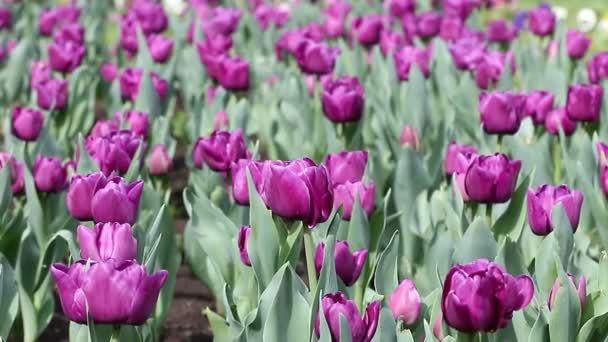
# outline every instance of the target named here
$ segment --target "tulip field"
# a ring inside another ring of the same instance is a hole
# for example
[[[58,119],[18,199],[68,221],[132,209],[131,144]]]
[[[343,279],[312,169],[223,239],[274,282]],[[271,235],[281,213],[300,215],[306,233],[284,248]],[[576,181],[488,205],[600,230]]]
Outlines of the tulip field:
[[[506,0],[189,0],[37,0],[0,0],[0,341],[141,342],[169,341],[478,342],[608,342],[608,94],[608,20],[597,20],[604,3],[567,15],[581,4]]]

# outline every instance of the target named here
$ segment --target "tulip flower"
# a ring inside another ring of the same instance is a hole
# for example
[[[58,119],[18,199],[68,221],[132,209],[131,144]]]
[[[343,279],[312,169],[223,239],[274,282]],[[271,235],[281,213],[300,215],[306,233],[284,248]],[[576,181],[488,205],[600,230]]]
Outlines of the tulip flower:
[[[248,159],[240,159],[231,165],[232,185],[232,192],[235,202],[241,205],[249,205],[249,194],[247,176],[246,170],[249,169],[253,181],[258,192],[263,196],[263,185],[262,170],[266,162],[256,161],[252,161]]]
[[[535,190],[528,190],[527,200],[528,214],[528,221],[533,233],[537,235],[547,235],[554,230],[554,226],[552,220],[552,214],[553,210],[560,202],[564,208],[573,231],[575,232],[578,226],[583,199],[583,195],[580,191],[572,190],[567,185],[553,186],[545,184],[539,187]]]
[[[431,50],[427,48],[421,48],[409,46],[405,46],[393,54],[397,73],[399,81],[405,81],[409,80],[409,76],[412,65],[415,63],[426,78],[430,75]]]
[[[172,167],[173,162],[169,154],[165,145],[161,144],[156,144],[153,148],[147,161],[149,171],[150,175],[156,176],[168,174]]]
[[[380,301],[374,301],[369,304],[363,318],[360,314],[355,303],[350,300],[341,292],[325,294],[321,301],[320,309],[315,322],[315,333],[318,339],[320,336],[320,317],[321,311],[324,316],[330,331],[332,341],[340,341],[340,326],[341,316],[347,320],[350,328],[351,342],[370,342],[374,337],[378,325],[380,309],[381,305]]]
[[[130,9],[130,14],[134,16],[145,35],[162,33],[168,26],[168,18],[163,9],[162,5],[150,0],[135,0]]]
[[[580,302],[581,312],[584,308],[586,303],[587,292],[586,285],[586,280],[584,276],[579,276],[578,283],[572,274],[568,273],[568,278],[574,285],[578,293],[579,298]],[[554,284],[550,291],[548,298],[548,305],[550,311],[555,307],[555,302],[557,298],[558,292],[562,289],[562,285],[560,283],[560,278],[556,279]]]
[[[53,37],[54,41],[59,41],[66,40],[71,41],[79,45],[83,45],[85,42],[85,28],[76,22],[75,23],[71,23],[63,25],[59,29],[54,31]]]
[[[530,116],[535,124],[540,125],[544,123],[547,116],[553,109],[554,105],[554,95],[548,91],[536,90],[531,92],[526,99],[524,109],[523,116]]]
[[[147,113],[135,110],[131,110],[124,113],[124,115],[117,113],[117,117],[122,117],[123,120],[128,123],[131,130],[136,134],[144,138],[147,138],[150,124],[149,114]]]
[[[89,259],[93,261],[100,262],[106,261],[112,259],[116,262],[134,260],[137,256],[137,241],[134,237],[131,225],[126,223],[122,224],[114,222],[112,223],[97,223],[93,229],[83,225],[78,226],[77,231],[78,240],[80,245],[80,254],[82,259]]]
[[[62,110],[67,106],[69,85],[67,80],[54,79],[50,79],[39,82],[34,88],[36,92],[37,103],[40,108],[47,110]]]
[[[217,7],[213,10],[213,14],[208,21],[203,24],[203,30],[206,37],[211,37],[217,35],[223,35],[228,36],[235,32],[240,20],[241,15],[241,11],[237,9],[233,8]]]
[[[459,159],[461,158],[461,154],[467,161],[473,156],[477,154],[477,148],[473,146],[465,144],[460,144],[454,141],[453,140],[448,147],[446,156],[444,162],[444,170],[447,175],[451,175],[455,173],[465,173],[467,169],[460,166],[463,165]]]
[[[277,27],[281,27],[288,21],[290,14],[288,10],[283,9],[279,6],[275,7],[263,3],[256,7],[253,14],[258,24],[262,31],[266,31],[271,24],[273,24]]]
[[[12,133],[18,138],[24,141],[36,141],[41,132],[44,122],[44,117],[42,113],[36,110],[27,107],[15,106],[12,111]]]
[[[78,220],[83,221],[92,220],[91,202],[95,192],[106,184],[107,179],[102,172],[97,172],[86,175],[79,175],[77,174],[72,177],[69,189],[66,195],[66,205],[71,216]]]
[[[301,70],[307,74],[322,75],[330,73],[333,71],[336,59],[341,51],[337,48],[331,48],[326,43],[320,42],[316,42],[312,40],[304,40],[297,48],[295,55],[298,64]]]
[[[133,14],[127,13],[128,14],[121,19],[120,28],[121,28],[120,35],[120,46],[131,56],[137,53],[139,48],[138,43],[137,29],[138,25],[137,20]]]
[[[365,172],[368,159],[368,151],[343,151],[341,152],[327,155],[327,156],[324,162],[325,167],[331,178],[331,182],[334,186],[348,182],[355,183],[361,181]]]
[[[215,131],[208,137],[200,137],[195,144],[192,153],[192,157],[195,167],[202,169],[203,163],[207,165],[213,170],[217,172],[225,172],[231,169],[232,163],[244,158],[248,158],[249,154],[241,128],[232,132],[222,131]]]
[[[245,225],[240,227],[238,238],[238,246],[240,258],[243,264],[247,266],[251,266],[251,261],[249,257],[247,244],[252,230],[249,225]]]
[[[107,136],[111,133],[115,132],[120,130],[120,124],[119,120],[115,119],[109,119],[107,120],[100,120],[96,122],[88,136],[88,138],[95,138]]]
[[[503,203],[508,201],[511,197],[514,191],[521,166],[521,160],[509,160],[507,156],[501,153],[497,153],[492,155],[480,155],[473,158],[468,168],[464,177],[464,184],[466,193],[472,201],[482,203]]]
[[[511,72],[513,73],[515,68],[514,65],[514,56],[512,52],[503,53],[497,52],[486,52],[478,59],[473,67],[476,82],[479,88],[486,89],[497,84],[502,74],[506,68],[511,67]]]
[[[573,59],[579,59],[583,58],[589,48],[591,44],[591,39],[589,38],[583,33],[575,29],[568,29],[566,36],[566,49],[569,57]]]
[[[394,31],[388,30],[382,30],[380,37],[380,41],[379,43],[381,52],[386,56],[398,50],[405,45],[406,41],[402,34]]]
[[[40,192],[51,193],[63,191],[67,185],[67,170],[66,166],[62,165],[60,159],[55,157],[46,157],[38,154],[33,169],[33,175],[36,187]]]
[[[24,181],[24,175],[25,165],[21,162],[15,159],[12,155],[7,152],[0,152],[0,170],[10,164],[11,186],[11,190],[14,195],[20,194],[23,192],[25,184]]]
[[[480,94],[479,109],[481,116],[481,120],[484,131],[489,134],[514,134],[519,129],[526,99],[524,95],[517,94],[510,92],[495,91],[493,92],[483,92]]]
[[[140,83],[144,70],[139,68],[127,68],[120,74],[120,91],[123,98],[135,101],[139,93]],[[152,72],[151,75],[153,86],[161,99],[165,98],[168,85],[166,80],[160,78],[156,73]]]
[[[343,219],[349,221],[351,218],[353,207],[356,198],[358,198],[362,209],[369,218],[375,209],[375,185],[372,180],[366,187],[361,181],[354,183],[348,181],[344,183],[333,186],[334,195],[333,202],[333,207],[337,209],[338,208],[343,207]]]
[[[34,90],[39,84],[43,82],[51,79],[51,73],[52,71],[50,65],[47,61],[41,60],[32,62],[30,69],[30,75],[31,73],[30,81],[30,85]]]
[[[456,41],[462,37],[462,32],[465,24],[462,19],[458,16],[452,15],[445,15],[442,19],[441,23],[440,28],[439,36],[445,41],[450,42]]]
[[[311,228],[327,220],[332,210],[333,194],[331,187],[331,181],[325,167],[316,165],[312,160],[305,158],[304,159],[282,162],[269,163],[263,172],[263,198],[266,205],[275,214],[287,220],[301,220]]]
[[[351,10],[352,9],[352,5],[346,1],[342,0],[333,1],[329,4],[325,10],[325,18],[324,27],[326,35],[330,38],[338,38],[344,35],[344,29],[346,18]]]
[[[410,146],[415,150],[420,150],[420,142],[417,129],[413,126],[408,124],[409,125],[405,125],[401,133],[400,140],[401,147],[402,146]]]
[[[82,62],[86,53],[86,46],[69,40],[61,40],[59,41],[55,41],[48,46],[48,52],[50,64],[53,70],[63,73],[70,73],[83,63]]]
[[[543,6],[540,6],[528,12],[528,26],[530,30],[536,35],[542,37],[549,36],[553,34],[556,24],[556,17],[551,9]]]
[[[367,16],[361,16],[354,19],[351,23],[351,33],[354,38],[362,45],[369,46],[374,45],[378,43],[380,38],[380,34],[384,27],[382,17],[378,15],[369,15]]]
[[[477,65],[483,60],[486,54],[485,50],[486,48],[485,42],[481,41],[476,38],[463,38],[456,41],[449,46],[449,50],[455,65],[461,70],[474,70]]]
[[[459,17],[461,20],[465,21],[473,11],[481,6],[481,0],[443,0],[443,9],[445,14],[449,16]]]
[[[121,130],[108,134],[110,135],[94,138],[89,136],[85,142],[85,146],[92,159],[96,161],[100,168],[106,175],[110,175],[113,171],[122,174],[127,172],[131,164],[131,162],[142,142],[142,138],[134,132],[127,130]]]
[[[587,70],[589,81],[594,84],[599,84],[603,80],[608,78],[608,51],[604,51],[606,52],[601,52],[594,56],[590,59],[587,65]]]
[[[160,63],[164,63],[169,60],[171,56],[174,44],[173,40],[167,37],[160,35],[153,34],[147,37],[147,43],[149,48],[150,54],[155,62]]]
[[[558,136],[561,128],[567,137],[568,136],[572,135],[575,131],[577,127],[577,123],[569,118],[564,107],[553,110],[549,113],[545,120],[545,127],[550,134]]]
[[[441,15],[436,12],[432,11],[427,11],[429,12],[424,12],[418,15],[416,21],[416,35],[424,39],[429,39],[439,35],[440,27],[442,19]]]
[[[249,63],[245,60],[239,57],[228,58],[228,57],[224,57],[220,59],[217,69],[216,77],[219,83],[224,89],[237,91],[240,90],[246,90],[250,87],[249,72]]]
[[[113,222],[134,224],[137,216],[140,201],[143,190],[143,181],[140,180],[129,184],[125,183],[123,178],[119,177],[113,177],[108,179],[103,185],[98,184],[90,203],[91,209],[92,217],[95,222]]]
[[[416,0],[385,0],[385,6],[388,10],[391,16],[395,17],[400,18],[407,14],[415,13],[416,9]]]
[[[510,26],[506,20],[499,19],[491,21],[488,26],[488,39],[490,42],[503,43],[508,43],[517,37],[518,31],[516,27]]]
[[[462,332],[470,333],[481,332],[491,332],[505,328],[513,316],[513,312],[525,308],[532,300],[534,293],[534,285],[532,279],[525,275],[514,277],[508,273],[499,265],[485,259],[479,259],[467,264],[458,264],[451,268],[443,285],[443,292],[441,302],[443,317],[448,325]]]
[[[414,280],[404,279],[390,296],[388,300],[388,303],[393,315],[396,320],[402,320],[406,326],[412,326],[420,318],[422,300],[417,290]]]
[[[77,22],[81,14],[81,10],[76,6],[69,4],[65,5],[59,6],[48,10],[43,10],[39,18],[38,24],[39,32],[43,35],[47,36],[51,36],[55,28],[59,27],[65,24],[73,23]]]
[[[0,30],[6,29],[10,29],[12,25],[12,13],[10,9],[6,8],[0,8]]]
[[[322,101],[323,111],[326,117],[332,122],[337,123],[356,122],[360,120],[363,114],[364,104],[364,89],[357,77],[344,76],[336,80],[330,80],[325,83],[322,96]]]
[[[147,275],[145,267],[133,261],[116,261],[112,259],[105,262],[91,262],[84,260],[79,261],[69,266],[59,263],[51,264],[51,274],[56,282],[63,310],[69,320],[82,324],[87,324],[87,316],[97,324],[116,324],[139,325],[144,324],[153,311],[161,289],[167,280],[168,272],[164,270],[159,271],[151,275]]]
[[[344,240],[338,240],[335,245],[334,254],[336,275],[341,278],[345,285],[352,286],[359,278],[367,260],[368,252],[365,248],[351,253],[351,250],[348,241]],[[324,243],[320,243],[317,247],[315,257],[315,267],[317,275],[320,275],[324,262]]]
[[[308,39],[312,39],[305,34],[308,32],[303,32],[302,29],[295,29],[291,30],[288,30],[282,33],[275,43],[275,54],[278,60],[284,60],[285,54],[289,54],[295,57],[300,46],[305,43]],[[320,40],[316,40],[312,40],[319,42]]]
[[[111,82],[115,80],[117,76],[118,72],[118,67],[116,64],[112,63],[105,63],[100,66],[100,73],[103,79],[107,81],[107,82]]]
[[[595,122],[599,120],[603,99],[603,88],[598,85],[592,85],[576,84],[568,87],[567,101],[566,106],[566,112],[568,116],[572,121]]]

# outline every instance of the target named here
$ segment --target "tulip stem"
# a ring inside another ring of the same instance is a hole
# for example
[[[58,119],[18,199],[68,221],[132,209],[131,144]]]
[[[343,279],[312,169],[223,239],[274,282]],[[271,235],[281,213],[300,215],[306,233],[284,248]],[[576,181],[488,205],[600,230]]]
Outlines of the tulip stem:
[[[492,204],[488,203],[487,205],[486,203],[486,214],[487,222],[491,229],[493,223],[492,210]]]
[[[111,337],[110,342],[120,342],[120,337],[121,325],[113,325],[113,328]]]
[[[561,152],[559,136],[558,136],[554,138],[553,149],[554,173],[554,181],[556,185],[560,184],[561,182]]]
[[[306,258],[307,270],[309,282],[309,288],[312,294],[316,291],[317,283],[317,279],[315,266],[314,261],[314,248],[312,238],[312,230],[305,227],[304,230],[304,241]]]

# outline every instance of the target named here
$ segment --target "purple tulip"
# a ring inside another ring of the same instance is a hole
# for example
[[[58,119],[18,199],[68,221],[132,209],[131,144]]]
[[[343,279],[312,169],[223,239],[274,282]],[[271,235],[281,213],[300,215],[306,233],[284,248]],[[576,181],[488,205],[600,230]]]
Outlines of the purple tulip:
[[[344,76],[336,80],[330,80],[324,86],[322,97],[322,105],[325,116],[331,121],[335,123],[356,122],[360,120],[363,114],[364,104],[364,89],[357,77]]]
[[[507,156],[501,153],[497,153],[492,155],[481,155],[473,157],[464,177],[464,181],[465,191],[469,198],[475,202],[492,204],[493,203],[503,203],[508,201],[511,197],[514,191],[521,166],[521,160],[509,160]]]
[[[237,241],[239,252],[240,258],[243,264],[247,266],[251,266],[251,261],[248,252],[248,248],[247,246],[250,235],[252,231],[251,227],[248,225],[244,225],[240,227],[238,238],[238,243]]]
[[[485,90],[486,89],[497,84],[503,72],[510,66],[512,74],[515,70],[514,55],[511,51],[505,53],[490,51],[483,54],[474,67],[475,79],[478,87]]]
[[[317,42],[310,40],[304,40],[298,47],[296,53],[296,59],[299,66],[302,71],[308,74],[322,75],[330,73],[333,71],[336,59],[341,51],[337,48],[332,48],[323,42]]]
[[[415,284],[415,280],[404,279],[389,297],[388,302],[390,308],[393,314],[393,317],[397,320],[402,320],[405,326],[412,326],[419,319],[421,312],[421,305],[422,301]]]
[[[139,68],[127,68],[120,74],[120,86],[121,96],[132,101],[136,100],[139,93],[140,83],[144,70]],[[151,75],[153,86],[161,99],[164,99],[167,93],[168,84],[166,80],[160,78],[156,73],[152,72]]]
[[[37,60],[39,61],[35,61],[31,64],[30,71],[31,76],[30,79],[30,85],[34,90],[39,84],[43,82],[51,79],[51,75],[52,71],[50,65],[47,61],[41,60]]]
[[[471,158],[477,154],[477,148],[473,146],[465,144],[460,144],[454,141],[450,143],[448,147],[446,156],[444,162],[444,169],[445,173],[449,176],[455,173],[466,173],[466,168],[462,167],[462,165],[468,166],[467,163],[462,163],[461,158],[463,158],[468,162]]]
[[[337,1],[333,1],[329,4],[325,10],[325,20],[324,24],[325,34],[330,38],[338,38],[344,35],[344,29],[346,18],[352,9],[352,5],[346,1],[339,0]]]
[[[344,240],[337,240],[335,245],[334,254],[335,269],[336,273],[344,283],[346,286],[352,286],[359,279],[368,257],[368,252],[365,248],[354,252],[351,252],[348,241]],[[317,247],[315,257],[315,266],[317,275],[319,275],[324,263],[324,243],[320,243]]]
[[[479,109],[481,116],[481,120],[484,131],[489,134],[513,134],[517,132],[520,126],[522,114],[523,113],[526,97],[523,95],[510,92],[495,91],[493,92],[483,92],[480,94]]]
[[[321,301],[321,306],[322,312],[328,324],[332,341],[340,341],[340,325],[341,317],[345,318],[349,324],[352,342],[370,342],[374,336],[378,325],[381,301],[374,301],[369,304],[363,318],[360,314],[355,303],[350,300],[341,292],[325,294]],[[320,336],[320,319],[321,309],[315,321],[315,333],[318,339]]]
[[[333,207],[337,209],[341,207],[343,208],[343,219],[349,221],[351,218],[353,206],[357,197],[361,206],[367,217],[370,217],[375,208],[375,185],[372,180],[366,187],[361,180],[360,182],[352,183],[347,181],[346,183],[333,186],[334,195],[333,202]]]
[[[420,150],[420,142],[418,133],[417,129],[413,126],[408,124],[404,126],[400,136],[400,142],[401,146],[411,146],[415,150]]]
[[[530,116],[536,125],[540,125],[544,124],[545,120],[549,113],[553,110],[554,106],[554,95],[548,91],[536,90],[531,92],[526,99],[524,109],[523,116]]]
[[[538,36],[543,37],[552,35],[554,31],[556,24],[556,17],[550,8],[540,6],[528,12],[528,27],[532,33]]]
[[[395,17],[400,18],[407,14],[415,13],[416,9],[416,0],[385,0],[385,6],[388,10],[391,16]]]
[[[485,42],[473,37],[463,38],[456,41],[448,47],[455,65],[461,70],[474,70],[477,65],[483,60],[486,53],[486,47]]]
[[[137,20],[133,14],[129,12],[124,16],[122,18],[120,24],[121,31],[120,32],[120,46],[131,56],[137,54],[139,48],[138,43],[137,29],[138,25]]]
[[[488,26],[488,40],[492,42],[501,43],[508,43],[517,37],[518,32],[517,28],[513,26],[509,26],[509,24],[506,20],[498,19],[490,22]]]
[[[86,175],[75,175],[72,177],[70,186],[66,196],[66,205],[71,216],[80,221],[87,221],[92,220],[91,202],[95,192],[107,182],[107,178],[100,171]]]
[[[104,174],[109,175],[113,172],[117,172],[122,175],[127,172],[131,164],[131,162],[143,140],[142,137],[131,131],[127,130],[119,130],[111,133],[105,136],[97,137],[88,137],[85,142],[85,146],[94,161],[95,160]]]
[[[100,73],[103,79],[107,81],[107,82],[111,82],[115,80],[117,76],[118,72],[118,66],[114,63],[105,63],[100,66]]]
[[[50,64],[53,70],[64,73],[70,73],[80,66],[86,53],[86,49],[85,45],[80,44],[67,40],[63,40],[59,41],[55,41],[48,46],[48,52]]]
[[[465,24],[462,19],[458,16],[451,15],[447,15],[442,18],[439,35],[444,41],[452,42],[457,40],[462,37],[462,32]]]
[[[225,172],[230,170],[233,162],[237,162],[240,159],[249,157],[249,153],[244,138],[241,128],[232,132],[222,131],[215,131],[208,137],[200,137],[195,144],[192,153],[192,157],[195,167],[202,168],[204,164],[208,165],[211,169],[217,172]]]
[[[219,83],[224,89],[237,91],[240,90],[246,90],[250,87],[249,72],[249,63],[245,60],[239,57],[233,57],[231,58],[226,56],[221,59],[218,68],[217,79]]]
[[[581,311],[583,310],[586,304],[587,291],[586,286],[586,280],[584,276],[579,276],[578,283],[572,274],[568,273],[568,278],[574,285],[577,290],[580,302]],[[557,298],[558,293],[562,288],[560,282],[560,278],[556,279],[554,284],[550,291],[548,298],[548,305],[550,311],[555,307],[555,302]]]
[[[429,39],[434,37],[439,34],[442,18],[440,14],[436,12],[432,11],[427,11],[429,12],[424,12],[418,15],[416,21],[416,34],[420,37],[424,39]]]
[[[25,165],[21,162],[15,159],[12,155],[7,152],[0,152],[0,170],[6,166],[10,164],[11,184],[11,190],[14,195],[20,194],[23,192],[25,184],[24,181],[25,180],[24,175]]]
[[[34,88],[36,92],[37,103],[40,108],[47,110],[62,110],[67,106],[68,98],[69,85],[67,80],[53,79],[49,79],[38,83]]]
[[[311,228],[327,220],[332,210],[333,194],[331,187],[331,181],[325,167],[316,165],[312,160],[306,158],[298,160],[270,163],[263,169],[263,183],[262,196],[266,205],[275,214],[287,220],[301,220]]]
[[[203,25],[203,30],[206,37],[210,37],[218,35],[223,35],[228,36],[235,32],[238,26],[240,19],[241,15],[241,11],[239,9],[223,7],[216,7],[213,11],[213,15]]]
[[[604,165],[600,167],[600,185],[604,194],[608,196],[608,167],[607,167]]]
[[[111,259],[105,262],[91,262],[84,260],[79,261],[69,266],[59,263],[52,264],[51,273],[57,285],[59,295],[64,313],[70,320],[82,324],[87,324],[87,313],[91,320],[98,324],[118,324],[139,325],[144,324],[153,311],[161,289],[167,280],[168,272],[164,270],[159,271],[151,275],[147,275],[145,267],[133,261],[116,261]]]
[[[583,195],[580,191],[572,190],[567,185],[553,186],[545,184],[539,187],[535,190],[528,190],[527,198],[528,216],[528,221],[533,233],[537,235],[547,235],[553,231],[554,227],[552,220],[552,211],[560,202],[564,208],[573,230],[575,233],[578,226],[583,199]]]
[[[85,28],[76,22],[75,23],[71,23],[63,25],[59,29],[54,32],[53,37],[54,41],[71,41],[79,45],[83,45],[85,42]]]
[[[228,36],[217,35],[213,37],[207,38],[203,41],[196,43],[197,50],[202,64],[206,67],[208,74],[214,78],[219,78],[219,64],[224,57],[229,53],[233,43],[232,38]]]
[[[603,88],[598,85],[575,84],[568,87],[568,91],[566,107],[566,112],[569,118],[574,121],[593,122],[598,121],[600,116],[603,98]]]
[[[473,11],[481,6],[481,0],[443,0],[443,9],[446,15],[455,17],[459,17],[462,21],[466,20]]]
[[[129,13],[135,17],[144,34],[148,35],[154,33],[162,33],[168,26],[168,18],[163,9],[162,5],[150,0],[136,0],[132,5]]]
[[[27,107],[15,106],[12,111],[12,133],[21,140],[26,141],[36,141],[41,132],[44,124],[44,115],[38,111]]]
[[[232,192],[235,202],[241,205],[249,206],[249,194],[247,176],[246,170],[249,169],[253,181],[258,192],[263,196],[263,184],[262,171],[267,162],[258,161],[254,161],[247,159],[239,159],[237,162],[233,163],[231,168],[232,182]]]
[[[354,38],[362,45],[368,46],[377,44],[380,38],[380,34],[383,29],[384,25],[381,16],[377,15],[370,15],[357,17],[351,22],[351,33]]]
[[[117,116],[120,117],[122,116],[122,120],[128,123],[128,125],[133,132],[138,135],[144,138],[147,138],[150,124],[150,121],[148,113],[142,112],[135,110],[131,110],[124,113],[124,116],[117,112]]]
[[[115,132],[120,130],[120,124],[119,120],[115,119],[109,119],[107,120],[100,120],[96,122],[88,136],[88,138],[95,138],[107,136],[111,133]]]
[[[169,60],[171,56],[173,48],[174,43],[172,39],[162,35],[152,34],[147,37],[147,43],[149,48],[150,54],[155,62],[160,63],[164,63]]]
[[[134,237],[131,225],[126,223],[122,224],[114,222],[112,223],[97,223],[93,229],[83,225],[78,226],[77,231],[78,240],[80,245],[80,254],[82,259],[88,259],[98,262],[103,262],[112,259],[116,262],[120,262],[130,260],[134,260],[137,256],[137,241]]]
[[[460,331],[469,333],[480,332],[491,332],[505,328],[512,318],[513,312],[525,308],[532,300],[534,293],[534,285],[532,279],[525,275],[514,277],[508,273],[499,265],[485,259],[479,259],[467,264],[458,264],[451,268],[447,275],[444,283],[441,304],[444,319],[448,325]]]
[[[414,45],[414,39],[416,38],[417,24],[416,16],[412,13],[413,14],[408,14],[404,15],[401,19],[401,26],[405,39],[406,45]]]
[[[575,132],[577,127],[577,123],[569,118],[564,107],[562,107],[551,111],[545,120],[545,127],[550,134],[555,135],[559,135],[560,127],[566,136],[570,136]]]
[[[397,73],[400,81],[405,81],[409,80],[409,76],[412,65],[416,64],[425,77],[430,77],[430,70],[431,52],[430,48],[421,48],[409,46],[405,46],[393,54]]]
[[[405,39],[402,34],[394,31],[388,30],[383,30],[380,36],[380,41],[379,43],[381,51],[385,56],[389,55],[398,50],[406,44]]]
[[[10,9],[6,8],[0,8],[0,30],[5,29],[9,30],[11,28],[12,24],[12,13]]]
[[[165,145],[161,144],[156,144],[153,148],[148,158],[147,162],[150,175],[156,176],[168,174],[172,167],[173,162],[169,154]]]
[[[568,29],[566,37],[566,44],[568,56],[573,59],[579,59],[583,58],[589,48],[591,44],[591,39],[589,38],[583,33],[575,29]]]
[[[38,24],[39,32],[43,35],[47,36],[51,36],[55,28],[63,26],[65,24],[76,23],[81,15],[81,10],[77,6],[69,5],[58,6],[52,9],[48,10],[43,10],[39,18]]]
[[[587,69],[589,81],[594,84],[598,84],[604,80],[608,78],[608,51],[604,51],[597,54],[590,59],[587,65]]]
[[[253,12],[253,14],[258,24],[262,31],[266,31],[271,24],[277,27],[281,27],[288,21],[290,14],[288,10],[283,9],[279,7],[274,7],[268,4],[263,3],[257,6]]]
[[[327,155],[324,164],[331,179],[331,183],[335,186],[349,182],[354,183],[361,181],[365,172],[368,159],[368,151],[343,151],[341,152]]]
[[[141,180],[128,184],[125,183],[123,178],[119,177],[110,177],[103,186],[99,186],[95,191],[90,203],[91,209],[92,217],[95,222],[113,222],[134,224],[136,220],[144,184]]]
[[[67,170],[66,166],[62,165],[60,159],[56,157],[46,157],[38,154],[33,169],[33,175],[36,187],[40,192],[51,193],[63,191],[67,185]]]

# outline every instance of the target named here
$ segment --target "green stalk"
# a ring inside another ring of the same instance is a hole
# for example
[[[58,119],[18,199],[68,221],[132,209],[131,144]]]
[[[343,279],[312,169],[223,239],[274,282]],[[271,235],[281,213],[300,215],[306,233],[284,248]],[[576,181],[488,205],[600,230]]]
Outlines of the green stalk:
[[[552,152],[553,156],[554,172],[554,181],[556,185],[562,184],[561,183],[561,155],[560,138],[561,137],[557,136],[553,139],[553,147]]]
[[[113,328],[111,337],[110,342],[120,342],[120,335],[121,325],[115,324],[117,325],[113,325]]]
[[[486,214],[487,222],[491,229],[493,223],[492,210],[492,204],[488,203],[487,205],[486,203]]]
[[[304,243],[306,258],[307,270],[309,282],[309,288],[312,294],[316,291],[317,285],[317,279],[315,266],[314,261],[314,256],[315,252],[311,234],[312,230],[304,227]]]

